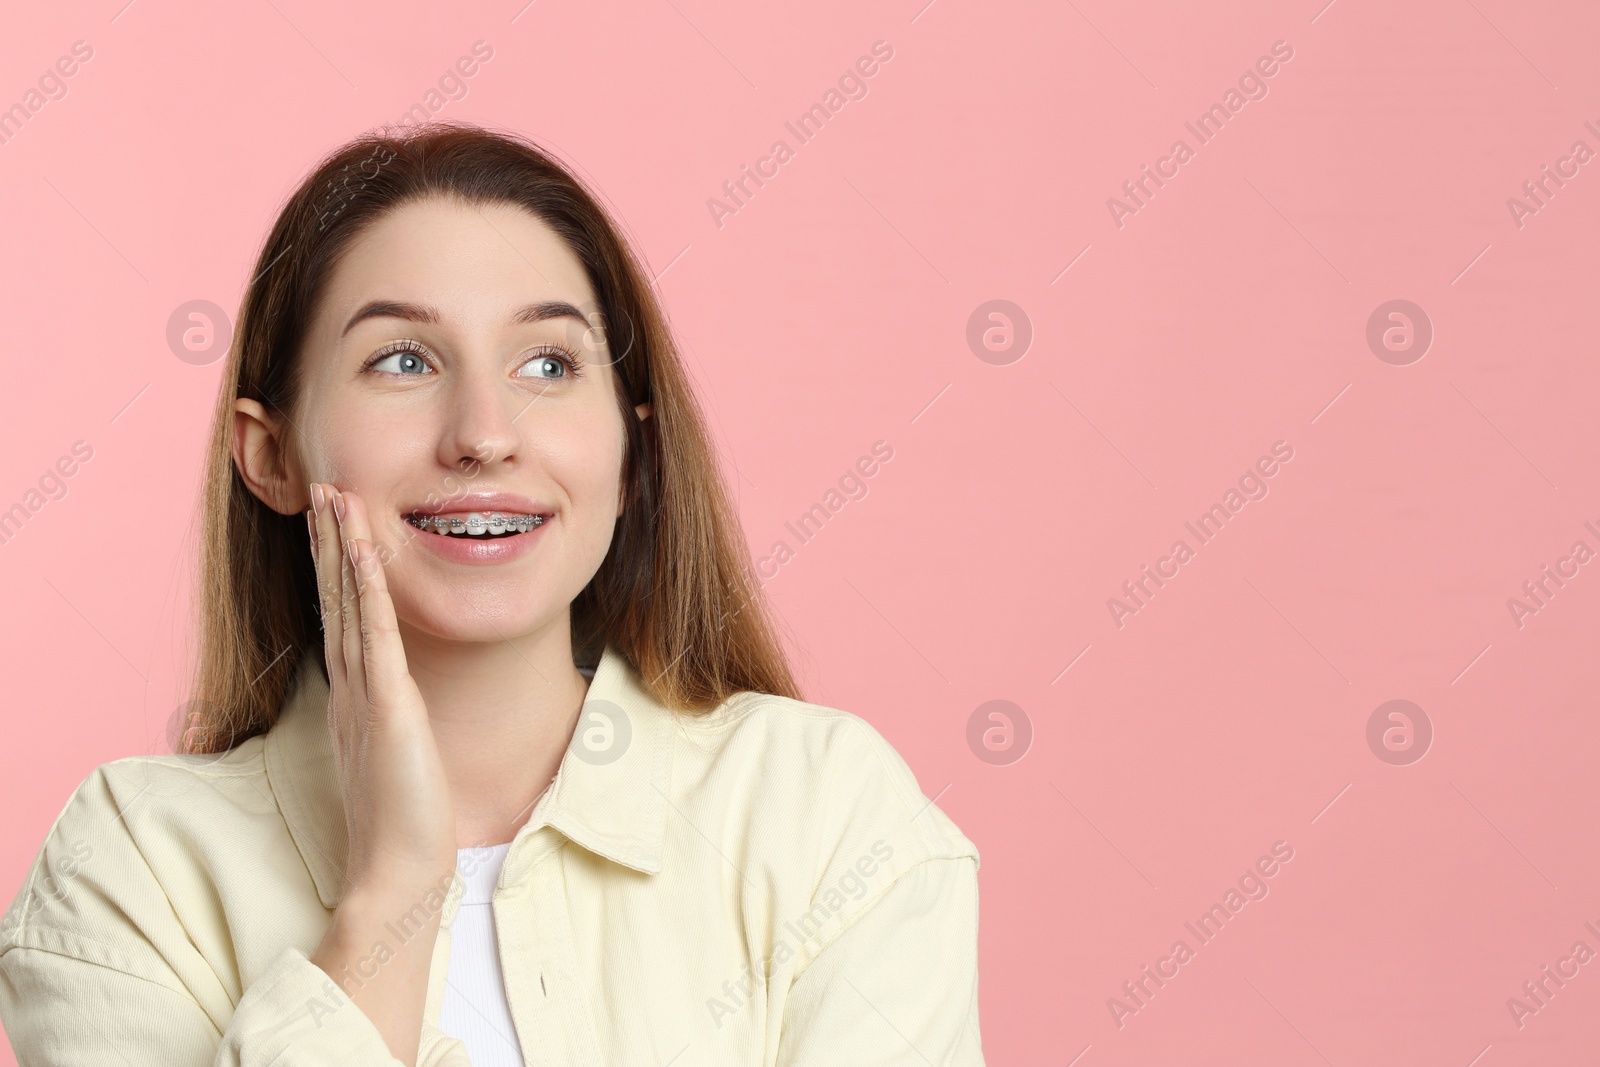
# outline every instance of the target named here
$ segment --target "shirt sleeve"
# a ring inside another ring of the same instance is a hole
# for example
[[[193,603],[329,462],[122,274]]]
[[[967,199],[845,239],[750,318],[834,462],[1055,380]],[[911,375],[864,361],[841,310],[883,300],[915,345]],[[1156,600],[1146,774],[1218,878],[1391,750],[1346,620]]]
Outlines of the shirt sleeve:
[[[845,1062],[860,1067],[983,1067],[977,1000],[977,860],[970,856],[925,859],[899,877],[892,887],[808,963],[791,984],[784,1010],[776,1067]]]
[[[114,780],[103,766],[81,783],[52,827],[16,900],[0,922],[0,1019],[21,1067],[80,1067],[85,1064],[148,1067],[401,1067],[375,1024],[302,949],[288,944],[239,987],[228,987],[200,951],[122,816],[134,800],[115,795],[127,776]],[[418,1067],[472,1067],[463,1045],[424,1022],[417,1061]],[[44,872],[75,871],[53,883]]]
[[[247,989],[222,1033],[198,1003],[179,989],[105,965],[40,948],[13,948],[0,957],[0,1015],[20,1067],[67,1067],[93,1063],[151,1067],[401,1067],[374,1024],[317,965],[296,948],[287,948]],[[417,1067],[472,1067],[462,1044],[425,1023]]]

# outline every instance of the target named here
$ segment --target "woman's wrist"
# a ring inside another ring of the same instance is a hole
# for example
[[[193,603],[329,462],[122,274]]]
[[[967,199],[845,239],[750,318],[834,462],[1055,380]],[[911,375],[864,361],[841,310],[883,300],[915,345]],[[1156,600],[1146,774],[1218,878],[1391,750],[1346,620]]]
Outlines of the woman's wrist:
[[[458,854],[453,850],[424,861],[390,861],[381,864],[369,861],[347,866],[346,879],[339,903],[349,901],[355,906],[370,909],[397,909],[403,912],[436,891],[442,895],[448,891],[457,869]]]
[[[341,898],[325,935],[310,959],[338,984],[379,1030],[392,1054],[406,1064],[414,1064],[430,970],[448,879],[427,889],[349,887]]]
[[[357,933],[392,928],[398,931],[414,930],[419,926],[439,917],[455,874],[453,865],[449,871],[432,880],[420,877],[347,886],[335,910],[332,926]]]

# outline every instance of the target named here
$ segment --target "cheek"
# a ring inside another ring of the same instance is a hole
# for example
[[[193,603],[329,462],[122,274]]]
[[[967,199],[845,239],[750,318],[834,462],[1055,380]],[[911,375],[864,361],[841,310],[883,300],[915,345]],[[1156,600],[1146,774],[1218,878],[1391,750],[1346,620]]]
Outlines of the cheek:
[[[540,433],[532,443],[541,453],[541,464],[574,506],[586,512],[603,507],[609,502],[613,513],[620,484],[625,445],[622,427],[614,409],[587,412],[561,426],[548,426],[548,434]]]
[[[302,426],[301,444],[313,474],[322,480],[366,490],[370,494],[383,494],[392,486],[405,480],[406,472],[418,469],[417,464],[431,462],[431,454],[413,421],[391,415],[381,416],[359,407],[346,410],[331,404],[309,413]]]
[[[551,474],[558,483],[572,510],[570,517],[575,524],[590,532],[609,530],[615,521],[621,486],[621,470],[623,451],[620,444],[595,447],[591,441],[589,447],[569,453],[559,465],[552,467]]]
[[[621,470],[625,447],[620,426],[613,422],[584,435],[581,445],[576,442],[559,457],[552,457],[548,471],[557,484],[568,509],[566,528],[573,565],[582,572],[585,583],[602,563],[615,535],[621,489]]]
[[[462,475],[447,474],[430,481],[420,481],[416,471],[433,471],[437,461],[426,434],[416,432],[414,421],[389,416],[377,417],[372,411],[328,405],[306,415],[299,438],[308,478],[354,489],[367,503],[372,543],[387,567],[397,567],[396,573],[403,573],[403,562],[415,549],[412,543],[420,532],[406,524],[395,509],[404,486],[406,498],[444,498],[469,488],[472,480]]]

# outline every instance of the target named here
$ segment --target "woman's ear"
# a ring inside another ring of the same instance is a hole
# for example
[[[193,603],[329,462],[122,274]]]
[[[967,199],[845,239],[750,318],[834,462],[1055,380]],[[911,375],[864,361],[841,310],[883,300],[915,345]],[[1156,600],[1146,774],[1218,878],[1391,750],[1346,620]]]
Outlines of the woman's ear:
[[[239,398],[234,403],[233,461],[243,480],[252,493],[275,511],[287,515],[310,508],[309,487],[283,431],[283,423],[269,414],[262,404],[252,399]]]
[[[635,411],[638,418],[642,421],[650,416],[653,410],[653,402],[647,402],[635,406]]]

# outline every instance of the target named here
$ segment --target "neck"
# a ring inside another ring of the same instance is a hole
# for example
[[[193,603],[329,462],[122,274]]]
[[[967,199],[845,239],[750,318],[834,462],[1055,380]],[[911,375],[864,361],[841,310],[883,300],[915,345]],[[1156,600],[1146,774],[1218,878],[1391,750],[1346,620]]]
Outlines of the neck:
[[[507,843],[530,817],[532,808],[558,771],[589,686],[573,663],[569,620],[565,615],[543,630],[516,637],[477,643],[447,641],[400,625],[409,670],[427,706],[436,741],[449,780],[456,813],[458,848]]]

